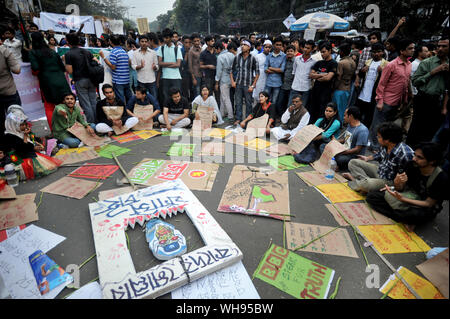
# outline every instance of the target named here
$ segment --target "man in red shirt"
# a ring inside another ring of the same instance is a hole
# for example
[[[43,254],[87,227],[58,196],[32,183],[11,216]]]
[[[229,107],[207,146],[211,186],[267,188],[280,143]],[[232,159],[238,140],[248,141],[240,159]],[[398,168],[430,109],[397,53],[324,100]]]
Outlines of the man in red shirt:
[[[402,104],[407,102],[408,99],[412,97],[412,91],[410,83],[410,79],[412,67],[411,63],[408,59],[413,56],[415,46],[413,41],[408,39],[402,39],[399,44],[399,51],[400,55],[386,66],[383,70],[376,92],[376,107],[374,113],[373,121],[370,130],[370,148],[376,151],[379,147],[377,137],[377,129],[380,124],[387,121],[392,122],[396,120],[399,108]]]

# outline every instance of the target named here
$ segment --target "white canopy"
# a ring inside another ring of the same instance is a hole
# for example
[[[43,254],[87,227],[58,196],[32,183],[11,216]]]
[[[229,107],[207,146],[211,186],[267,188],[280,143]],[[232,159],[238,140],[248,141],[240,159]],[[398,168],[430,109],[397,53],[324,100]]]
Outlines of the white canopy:
[[[293,24],[291,26],[290,31],[302,31],[306,29],[326,29],[345,30],[349,28],[349,22],[344,19],[339,17],[335,15],[322,12],[318,12],[314,13],[308,14],[299,19]]]

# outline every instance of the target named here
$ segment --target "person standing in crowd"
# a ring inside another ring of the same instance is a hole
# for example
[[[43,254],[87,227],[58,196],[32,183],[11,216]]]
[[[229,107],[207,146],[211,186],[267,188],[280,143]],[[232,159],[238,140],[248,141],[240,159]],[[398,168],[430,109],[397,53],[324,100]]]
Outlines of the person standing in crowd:
[[[254,104],[256,105],[259,95],[263,90],[264,92],[266,82],[267,74],[264,72],[265,62],[272,49],[272,42],[269,40],[265,40],[263,48],[263,52],[258,54],[256,57],[257,63],[258,61],[259,71],[260,75],[257,82],[256,83],[253,93]]]
[[[285,70],[283,76],[282,84],[278,99],[276,102],[277,117],[281,117],[286,110],[288,106],[289,98],[294,77],[293,68],[296,51],[295,47],[292,45],[288,45],[286,49],[286,55]]]
[[[215,40],[213,36],[209,35],[205,37],[205,42],[207,46],[206,49],[201,52],[200,57],[200,69],[202,73],[202,84],[207,85],[211,93],[214,89],[215,79],[217,60],[215,53],[215,47],[214,49]]]
[[[139,41],[140,49],[135,51],[133,55],[133,59],[131,60],[132,68],[136,70],[137,74],[137,79],[138,87],[145,87],[149,91],[151,95],[155,97],[157,96],[156,77],[156,73],[159,69],[158,64],[158,60],[157,55],[155,51],[148,48],[148,37],[144,35],[139,36]]]
[[[355,80],[355,87],[360,87],[360,84],[361,78],[358,78],[358,77],[360,70],[366,66],[366,61],[372,58],[373,58],[372,51],[371,53],[372,47],[375,43],[379,43],[382,44],[381,32],[377,31],[372,31],[368,36],[369,42],[369,46],[363,49],[360,55],[355,73],[357,77]],[[384,45],[383,47],[383,53],[384,51]]]
[[[246,111],[246,117],[252,113],[252,94],[259,77],[259,67],[256,58],[252,55],[250,55],[250,50],[251,46],[250,42],[244,39],[241,46],[241,53],[236,56],[233,62],[232,71],[230,73],[231,85],[235,90],[235,106],[236,116],[234,125],[239,125],[243,118],[243,99],[245,99]],[[235,80],[232,73],[236,73],[236,78]]]
[[[158,57],[158,63],[162,73],[160,86],[162,86],[162,97],[163,101],[169,100],[170,96],[168,91],[172,88],[177,88],[181,91],[181,78],[180,69],[182,58],[183,60],[181,49],[172,42],[173,31],[167,28],[163,30],[162,34],[164,41],[164,45],[160,47],[157,53]]]
[[[61,103],[64,95],[71,92],[71,90],[66,80],[65,73],[65,67],[59,55],[54,51],[49,48],[45,42],[42,33],[36,32],[31,35],[32,43],[32,49],[29,53],[29,57],[33,74],[38,76],[41,94],[43,99],[45,112],[50,130],[52,129],[52,118],[55,107],[55,105]]]
[[[80,105],[84,112],[86,119],[89,123],[94,123],[96,118],[96,106],[97,100],[96,88],[90,79],[89,80],[88,66],[86,62],[94,59],[92,53],[79,47],[80,43],[80,39],[77,33],[70,33],[65,36],[70,47],[70,50],[64,55],[65,61],[66,72],[72,75],[74,82]]]
[[[183,128],[188,126],[191,124],[191,120],[189,118],[191,108],[190,104],[186,98],[181,96],[181,90],[178,88],[171,88],[169,91],[169,97],[164,104],[163,109],[163,114],[159,115],[158,120],[161,124],[167,128],[167,130],[171,131],[172,127],[177,128]]]
[[[380,124],[384,122],[392,122],[396,120],[399,109],[403,103],[407,103],[409,95],[412,95],[410,81],[411,67],[411,63],[408,59],[414,54],[414,42],[408,39],[404,39],[399,42],[400,56],[391,62],[383,69],[381,77],[376,90],[376,106],[370,130],[370,148],[376,150],[379,148],[377,136],[377,129]]]
[[[430,141],[438,130],[444,120],[445,112],[442,107],[446,89],[448,88],[449,76],[449,37],[439,40],[438,45],[438,51],[436,56],[423,60],[414,74],[412,78],[412,84],[417,88],[418,92],[414,99],[413,114],[413,118],[407,138],[407,143],[414,147],[417,143]]]
[[[337,72],[337,62],[333,60],[331,55],[332,51],[332,46],[328,41],[320,44],[320,51],[323,59],[315,63],[310,72],[310,78],[315,80],[314,85],[311,91],[311,100],[309,111],[311,117],[310,122],[313,123],[323,114],[326,106],[332,99],[333,85],[333,80]]]
[[[5,38],[3,42],[3,46],[7,47],[12,53],[19,61],[20,62],[22,62],[22,51],[21,53],[22,47],[22,41],[21,41],[15,37],[15,32],[14,28],[10,27],[9,26],[3,34]]]
[[[55,37],[51,35],[50,35],[46,38],[48,46],[51,50],[52,50],[56,52],[57,52],[58,44],[58,43]]]
[[[131,98],[132,94],[130,87],[130,72],[129,68],[130,64],[130,59],[127,53],[121,45],[120,37],[116,35],[112,35],[110,41],[113,48],[108,58],[104,57],[103,51],[100,51],[100,55],[104,60],[107,65],[111,68],[112,72],[112,83],[115,93],[118,98],[126,103]]]
[[[356,106],[360,109],[362,122],[368,127],[370,127],[372,122],[376,103],[375,99],[376,95],[376,89],[381,76],[382,71],[389,62],[383,58],[384,51],[384,47],[381,43],[377,42],[372,45],[371,50],[372,59],[367,60],[365,65],[358,74],[355,81],[355,86],[361,87],[359,95],[356,101]],[[360,85],[360,78],[363,78],[362,82]]]
[[[194,98],[192,92],[192,80],[191,75],[189,70],[188,59],[188,54],[192,46],[192,41],[190,36],[186,35],[182,37],[182,41],[183,45],[181,49],[183,58],[181,65],[180,71],[182,79],[182,95],[186,97],[190,102]]]
[[[228,45],[226,50],[221,51],[217,59],[217,66],[215,80],[216,82],[215,87],[215,91],[220,91],[220,109],[222,117],[225,117],[225,112],[229,121],[234,122],[234,117],[233,106],[231,102],[230,95],[231,84],[230,77],[230,73],[232,69],[233,62],[236,54],[236,46],[233,42]],[[220,46],[220,43],[223,47],[223,44],[219,42],[216,45]]]
[[[419,65],[421,62],[429,57],[430,53],[427,46],[423,43],[420,43],[416,46],[413,58],[412,65],[411,78],[413,78],[413,76],[417,70]],[[417,94],[417,89],[413,86],[412,85],[413,95],[416,96]]]
[[[196,96],[200,95],[200,90],[202,74],[200,68],[200,55],[202,51],[201,48],[201,42],[200,35],[194,33],[191,37],[193,45],[191,49],[188,54],[188,61],[189,71],[192,77],[193,95]]]
[[[12,74],[20,74],[21,70],[20,62],[12,52],[6,47],[2,45],[2,41],[0,38],[0,138],[4,135],[5,127],[5,122],[7,110],[9,106],[14,105],[21,105],[21,100],[16,87]]]
[[[130,81],[129,82],[131,91],[134,92],[138,85],[137,74],[137,70],[133,69],[131,61],[133,60],[134,53],[138,50],[138,47],[135,39],[131,38],[128,38],[126,42],[127,53],[130,61],[129,66]]]
[[[264,91],[268,93],[271,98],[271,102],[275,105],[278,99],[278,97],[282,84],[282,75],[285,71],[286,59],[286,54],[281,50],[283,47],[283,41],[281,37],[279,37],[274,40],[273,45],[273,52],[270,53],[265,60],[264,71],[267,75],[265,87]]]
[[[314,41],[308,40],[305,44],[303,50],[303,54],[295,59],[293,66],[293,71],[294,77],[291,89],[288,105],[291,105],[293,96],[296,95],[300,95],[304,106],[307,107],[308,105],[311,86],[311,80],[310,75],[312,67],[315,65],[316,61],[311,57],[311,53],[315,46]]]
[[[335,85],[335,90],[333,96],[333,101],[338,107],[338,111],[340,116],[340,120],[342,123],[344,111],[347,107],[350,96],[351,84],[354,73],[356,68],[356,64],[354,60],[349,56],[351,49],[351,45],[348,43],[344,43],[339,47],[339,51],[340,61],[338,62]]]
[[[388,38],[385,42],[385,46],[388,53],[387,59],[389,63],[390,62],[397,58],[399,55],[399,43],[400,39],[398,36],[394,36],[390,38]]]

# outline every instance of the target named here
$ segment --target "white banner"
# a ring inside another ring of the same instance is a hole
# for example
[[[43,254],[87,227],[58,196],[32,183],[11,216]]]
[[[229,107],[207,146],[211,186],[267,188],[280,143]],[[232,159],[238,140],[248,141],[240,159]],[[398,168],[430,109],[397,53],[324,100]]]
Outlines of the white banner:
[[[47,31],[52,28],[56,32],[68,33],[72,30],[78,31],[82,23],[84,23],[84,27],[81,31],[82,33],[91,34],[95,34],[94,18],[91,16],[80,16],[59,14],[44,12],[40,12],[40,23],[42,30]]]
[[[110,31],[114,34],[118,34],[122,35],[124,34],[123,25],[123,20],[108,20],[109,24]]]

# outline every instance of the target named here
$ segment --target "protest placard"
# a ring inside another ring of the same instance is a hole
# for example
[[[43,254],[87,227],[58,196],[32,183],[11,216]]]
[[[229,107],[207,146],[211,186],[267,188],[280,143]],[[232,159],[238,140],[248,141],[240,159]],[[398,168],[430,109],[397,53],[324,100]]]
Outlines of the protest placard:
[[[104,137],[104,138],[98,136],[94,134],[94,135],[89,134],[86,128],[78,122],[74,122],[76,123],[70,128],[66,130],[82,141],[85,145],[90,146],[99,146],[104,144],[108,142],[109,138]]]
[[[297,176],[298,176],[309,186],[316,186],[326,184],[346,183],[344,182],[348,181],[343,177],[338,174],[335,174],[334,178],[330,180],[326,178],[325,177],[324,173],[316,171],[309,171],[307,172],[296,172]]]
[[[309,165],[297,163],[292,155],[286,155],[284,156],[279,157],[272,159],[270,159],[266,160],[267,163],[279,171],[287,170],[291,170],[299,168],[308,166]]]
[[[131,149],[122,147],[115,145],[111,144],[107,144],[96,150],[99,156],[110,159],[114,159],[113,158],[112,154],[114,153],[115,156],[119,156],[127,153],[131,151]]]
[[[96,165],[92,163],[87,163],[67,175],[70,177],[74,177],[94,179],[100,179],[105,180],[120,168],[116,165]]]
[[[224,156],[225,148],[225,144],[221,142],[211,142],[207,143],[203,143],[201,149],[200,156],[208,157],[209,156]]]
[[[245,134],[254,137],[261,137],[265,136],[267,124],[269,120],[269,115],[266,113],[260,117],[250,120],[247,124]]]
[[[191,144],[173,143],[169,149],[167,153],[168,156],[182,157],[186,156],[191,157],[194,155],[194,151],[196,144]]]
[[[42,189],[40,190],[43,192],[69,197],[73,198],[80,199],[84,197],[89,193],[102,184],[102,183],[84,180],[79,179],[70,177],[64,177],[50,184]]]
[[[136,131],[143,130],[152,130],[153,128],[153,120],[152,116],[153,112],[153,105],[141,105],[135,104],[133,112],[139,119],[139,122],[132,129]]]
[[[344,219],[345,218],[354,226],[379,224],[382,225],[391,224],[395,224],[395,222],[389,218],[377,212],[372,209],[365,203],[357,203],[353,202],[351,203],[346,203],[326,204],[326,207],[341,226],[349,226]],[[341,215],[342,214],[344,218]]]
[[[249,147],[247,148],[253,149],[258,151],[266,148],[273,144],[272,142],[262,139],[257,137],[249,141],[244,142],[244,146]]]
[[[336,140],[331,140],[326,146],[321,156],[318,160],[311,164],[312,167],[316,170],[323,173],[328,169],[329,164],[330,160],[336,155],[348,149],[347,148]]]
[[[344,183],[337,184],[325,184],[316,186],[317,189],[326,197],[333,203],[351,202],[356,201],[364,200],[364,197],[360,194],[356,192],[349,187]]]
[[[430,259],[416,266],[419,270],[440,292],[445,298],[449,299],[449,249],[447,249]]]
[[[19,226],[25,224],[38,220],[38,215],[36,205],[34,201],[36,194],[34,193],[29,193],[31,194],[17,195],[17,199],[5,200],[0,201],[0,230],[6,229]]]
[[[302,152],[312,141],[312,140],[324,131],[320,128],[312,124],[306,126],[299,130],[293,138],[292,138],[288,144],[291,149],[298,153]]]

